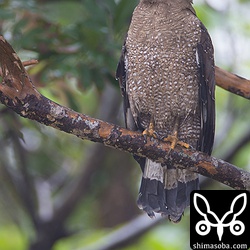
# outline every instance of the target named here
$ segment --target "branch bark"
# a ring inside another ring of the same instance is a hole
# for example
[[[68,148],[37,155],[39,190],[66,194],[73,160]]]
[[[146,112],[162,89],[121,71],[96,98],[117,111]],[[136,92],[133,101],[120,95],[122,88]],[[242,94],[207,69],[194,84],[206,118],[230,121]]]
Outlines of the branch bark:
[[[235,94],[243,97],[247,99],[250,99],[250,80],[248,80],[244,78],[234,74],[228,72],[216,66],[215,69],[215,78],[217,86],[219,86],[224,89],[229,91]]]
[[[185,149],[177,146],[174,150],[170,150],[169,143],[150,138],[146,142],[141,133],[127,130],[116,125],[92,118],[86,115],[78,113],[68,108],[53,102],[40,94],[34,86],[23,65],[19,58],[13,49],[1,35],[0,37],[0,62],[2,70],[2,83],[0,86],[0,101],[15,112],[24,117],[55,128],[74,135],[80,138],[102,143],[107,146],[141,156],[147,157],[155,161],[163,163],[169,163],[176,167],[188,169],[191,171],[196,172],[225,184],[233,188],[250,190],[250,173],[219,159],[209,156],[201,152],[195,151],[191,149]],[[230,73],[221,76],[221,71],[217,71],[216,81],[220,80],[224,83]],[[238,93],[245,93],[245,91],[235,91]],[[237,77],[236,81],[242,79]],[[236,79],[232,76],[232,81]]]

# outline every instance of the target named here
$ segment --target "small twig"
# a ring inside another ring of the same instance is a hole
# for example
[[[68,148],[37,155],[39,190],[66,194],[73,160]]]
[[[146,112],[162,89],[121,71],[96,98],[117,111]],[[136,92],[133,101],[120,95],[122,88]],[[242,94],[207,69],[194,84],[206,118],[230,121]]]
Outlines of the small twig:
[[[26,61],[22,62],[22,63],[24,67],[33,65],[38,64],[38,60],[34,59],[33,59]]]

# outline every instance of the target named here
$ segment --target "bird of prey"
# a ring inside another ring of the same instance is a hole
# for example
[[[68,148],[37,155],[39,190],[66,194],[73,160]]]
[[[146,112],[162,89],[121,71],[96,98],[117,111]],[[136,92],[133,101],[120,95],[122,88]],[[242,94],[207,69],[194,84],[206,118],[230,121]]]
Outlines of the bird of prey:
[[[155,137],[165,141],[170,141],[172,150],[178,144],[204,152],[210,155],[212,150],[214,139],[215,113],[215,101],[214,96],[215,80],[213,46],[209,35],[205,27],[197,17],[192,5],[192,0],[141,0],[134,11],[129,29],[126,37],[117,69],[116,76],[119,80],[124,102],[125,123],[128,129],[140,131],[148,138]],[[197,174],[184,169],[178,169],[171,165],[166,165],[155,162],[149,159],[135,156],[140,165],[143,172],[138,201],[138,206],[153,217],[155,212],[167,216],[171,221],[176,222],[180,221],[185,209],[190,203],[190,191],[199,189],[199,182]]]

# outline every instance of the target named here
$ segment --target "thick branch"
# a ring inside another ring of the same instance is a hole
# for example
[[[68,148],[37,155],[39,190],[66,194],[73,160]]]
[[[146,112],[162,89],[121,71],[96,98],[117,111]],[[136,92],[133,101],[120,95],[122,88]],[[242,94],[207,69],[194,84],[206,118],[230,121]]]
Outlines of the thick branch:
[[[218,67],[215,67],[215,72],[216,84],[224,89],[229,91],[237,95],[239,95],[245,98],[250,99],[250,80],[248,80],[239,76],[228,72]]]
[[[16,53],[3,37],[0,37],[0,59],[3,76],[2,83],[0,86],[0,101],[7,106],[20,115],[46,125],[74,135],[80,138],[102,143],[113,148],[118,149],[141,156],[146,156],[155,161],[163,163],[169,163],[179,168],[185,168],[216,180],[237,189],[245,189],[250,190],[250,173],[236,167],[228,163],[209,156],[203,153],[178,147],[170,152],[170,144],[154,139],[148,139],[146,143],[141,133],[127,130],[116,125],[105,122],[79,113],[55,103],[43,96],[36,90]]]

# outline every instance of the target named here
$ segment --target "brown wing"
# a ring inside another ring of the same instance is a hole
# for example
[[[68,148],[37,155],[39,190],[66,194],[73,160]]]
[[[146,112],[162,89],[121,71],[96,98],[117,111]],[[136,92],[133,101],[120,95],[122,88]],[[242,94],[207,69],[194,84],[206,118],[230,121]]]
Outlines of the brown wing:
[[[120,58],[117,68],[116,73],[116,79],[119,79],[119,82],[121,91],[123,98],[124,115],[126,128],[137,131],[138,130],[142,131],[142,129],[137,126],[138,122],[136,124],[132,114],[131,112],[129,100],[127,90],[126,84],[127,78],[127,66],[126,59],[127,61],[126,54],[126,38],[124,44],[122,48],[122,52]],[[142,169],[142,171],[144,171],[145,161],[146,158],[144,158],[134,155],[135,160],[139,163]]]
[[[201,25],[201,38],[200,42],[197,47],[197,54],[198,58],[200,80],[199,93],[200,104],[201,114],[201,126],[200,139],[197,146],[197,149],[206,153],[211,154],[213,146],[214,139],[215,123],[215,99],[214,95],[215,87],[215,76],[213,48],[212,42],[208,33],[206,29],[202,23]]]
[[[117,67],[116,74],[116,78],[120,80],[119,81],[121,91],[123,98],[125,123],[126,127],[132,130],[138,130],[138,127],[137,127],[131,112],[129,100],[127,91],[126,87],[127,75],[126,50],[126,38],[123,46],[121,56]]]

